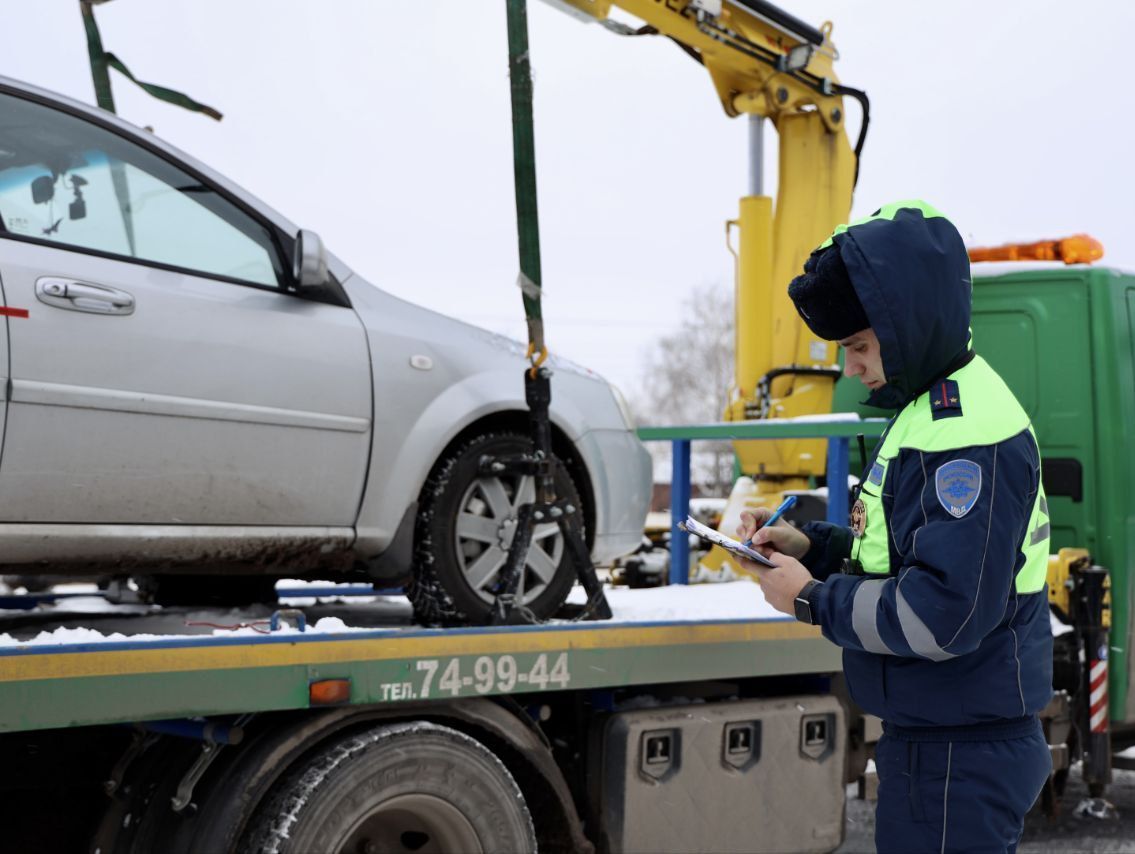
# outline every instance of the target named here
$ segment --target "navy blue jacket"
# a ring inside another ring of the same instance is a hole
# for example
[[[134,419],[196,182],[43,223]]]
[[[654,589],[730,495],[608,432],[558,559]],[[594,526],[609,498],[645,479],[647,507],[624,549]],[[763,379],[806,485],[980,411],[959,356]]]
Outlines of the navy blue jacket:
[[[852,696],[865,710],[901,727],[956,727],[1028,716],[1044,708],[1051,696],[1052,641],[1045,584],[1049,529],[1037,445],[1022,409],[995,371],[969,350],[970,283],[968,257],[956,229],[935,211],[900,206],[850,227],[835,237],[853,284],[880,343],[887,385],[873,394],[870,402],[899,409],[861,487],[876,526],[861,543],[874,543],[868,576],[839,572],[843,559],[855,555],[860,544],[848,528],[817,522],[804,526],[813,546],[802,562],[823,582],[810,595],[813,613],[825,636],[844,648],[844,668]]]

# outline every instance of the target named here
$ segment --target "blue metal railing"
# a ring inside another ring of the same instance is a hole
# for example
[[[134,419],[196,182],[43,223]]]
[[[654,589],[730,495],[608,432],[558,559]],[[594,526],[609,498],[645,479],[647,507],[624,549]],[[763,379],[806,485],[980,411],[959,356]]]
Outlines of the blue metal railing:
[[[688,583],[689,565],[689,536],[677,526],[688,516],[691,491],[691,441],[718,440],[754,440],[823,438],[827,440],[827,481],[829,485],[848,484],[850,438],[863,435],[866,440],[881,436],[887,423],[885,419],[848,420],[844,419],[818,420],[782,421],[725,422],[714,424],[639,428],[638,435],[644,441],[668,441],[672,442],[670,584]],[[847,488],[829,488],[827,511],[828,521],[846,525],[849,510]]]

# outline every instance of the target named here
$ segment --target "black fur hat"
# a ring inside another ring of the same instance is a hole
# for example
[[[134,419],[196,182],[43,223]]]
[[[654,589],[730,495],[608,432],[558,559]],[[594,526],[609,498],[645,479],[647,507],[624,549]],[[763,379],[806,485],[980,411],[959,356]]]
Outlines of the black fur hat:
[[[812,332],[822,339],[839,341],[865,329],[871,325],[855,291],[837,245],[833,243],[811,254],[804,266],[804,272],[791,281],[787,291],[798,312]]]

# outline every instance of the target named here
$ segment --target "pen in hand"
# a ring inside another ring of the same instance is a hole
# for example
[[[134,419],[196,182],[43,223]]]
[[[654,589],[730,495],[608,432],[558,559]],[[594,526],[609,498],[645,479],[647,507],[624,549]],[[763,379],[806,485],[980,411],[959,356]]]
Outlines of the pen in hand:
[[[758,531],[762,528],[771,526],[777,522],[787,511],[793,507],[797,500],[796,495],[790,495],[784,500],[763,525],[758,528]],[[750,549],[753,545],[752,538],[747,538],[742,544]]]

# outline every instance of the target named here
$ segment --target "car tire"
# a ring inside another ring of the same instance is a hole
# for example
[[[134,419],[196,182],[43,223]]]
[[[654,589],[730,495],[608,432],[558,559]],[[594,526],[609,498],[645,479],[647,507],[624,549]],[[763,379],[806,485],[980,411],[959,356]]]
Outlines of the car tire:
[[[506,766],[481,743],[457,730],[424,721],[381,726],[336,741],[290,771],[258,810],[240,848],[244,852],[276,852],[280,854],[319,852],[392,851],[535,852],[536,840],[532,818],[521,791]]]
[[[534,479],[530,476],[482,477],[479,472],[481,457],[520,454],[532,448],[530,440],[516,433],[495,432],[476,435],[458,444],[437,464],[422,491],[416,527],[413,578],[407,590],[417,620],[430,624],[479,624],[488,621],[494,596],[489,590],[507,560],[507,550],[519,506],[534,499]],[[537,619],[547,619],[562,605],[575,581],[575,571],[564,537],[555,523],[542,523],[536,528],[517,599]],[[564,465],[559,465],[556,476],[557,497],[566,498],[583,512],[578,492]]]

